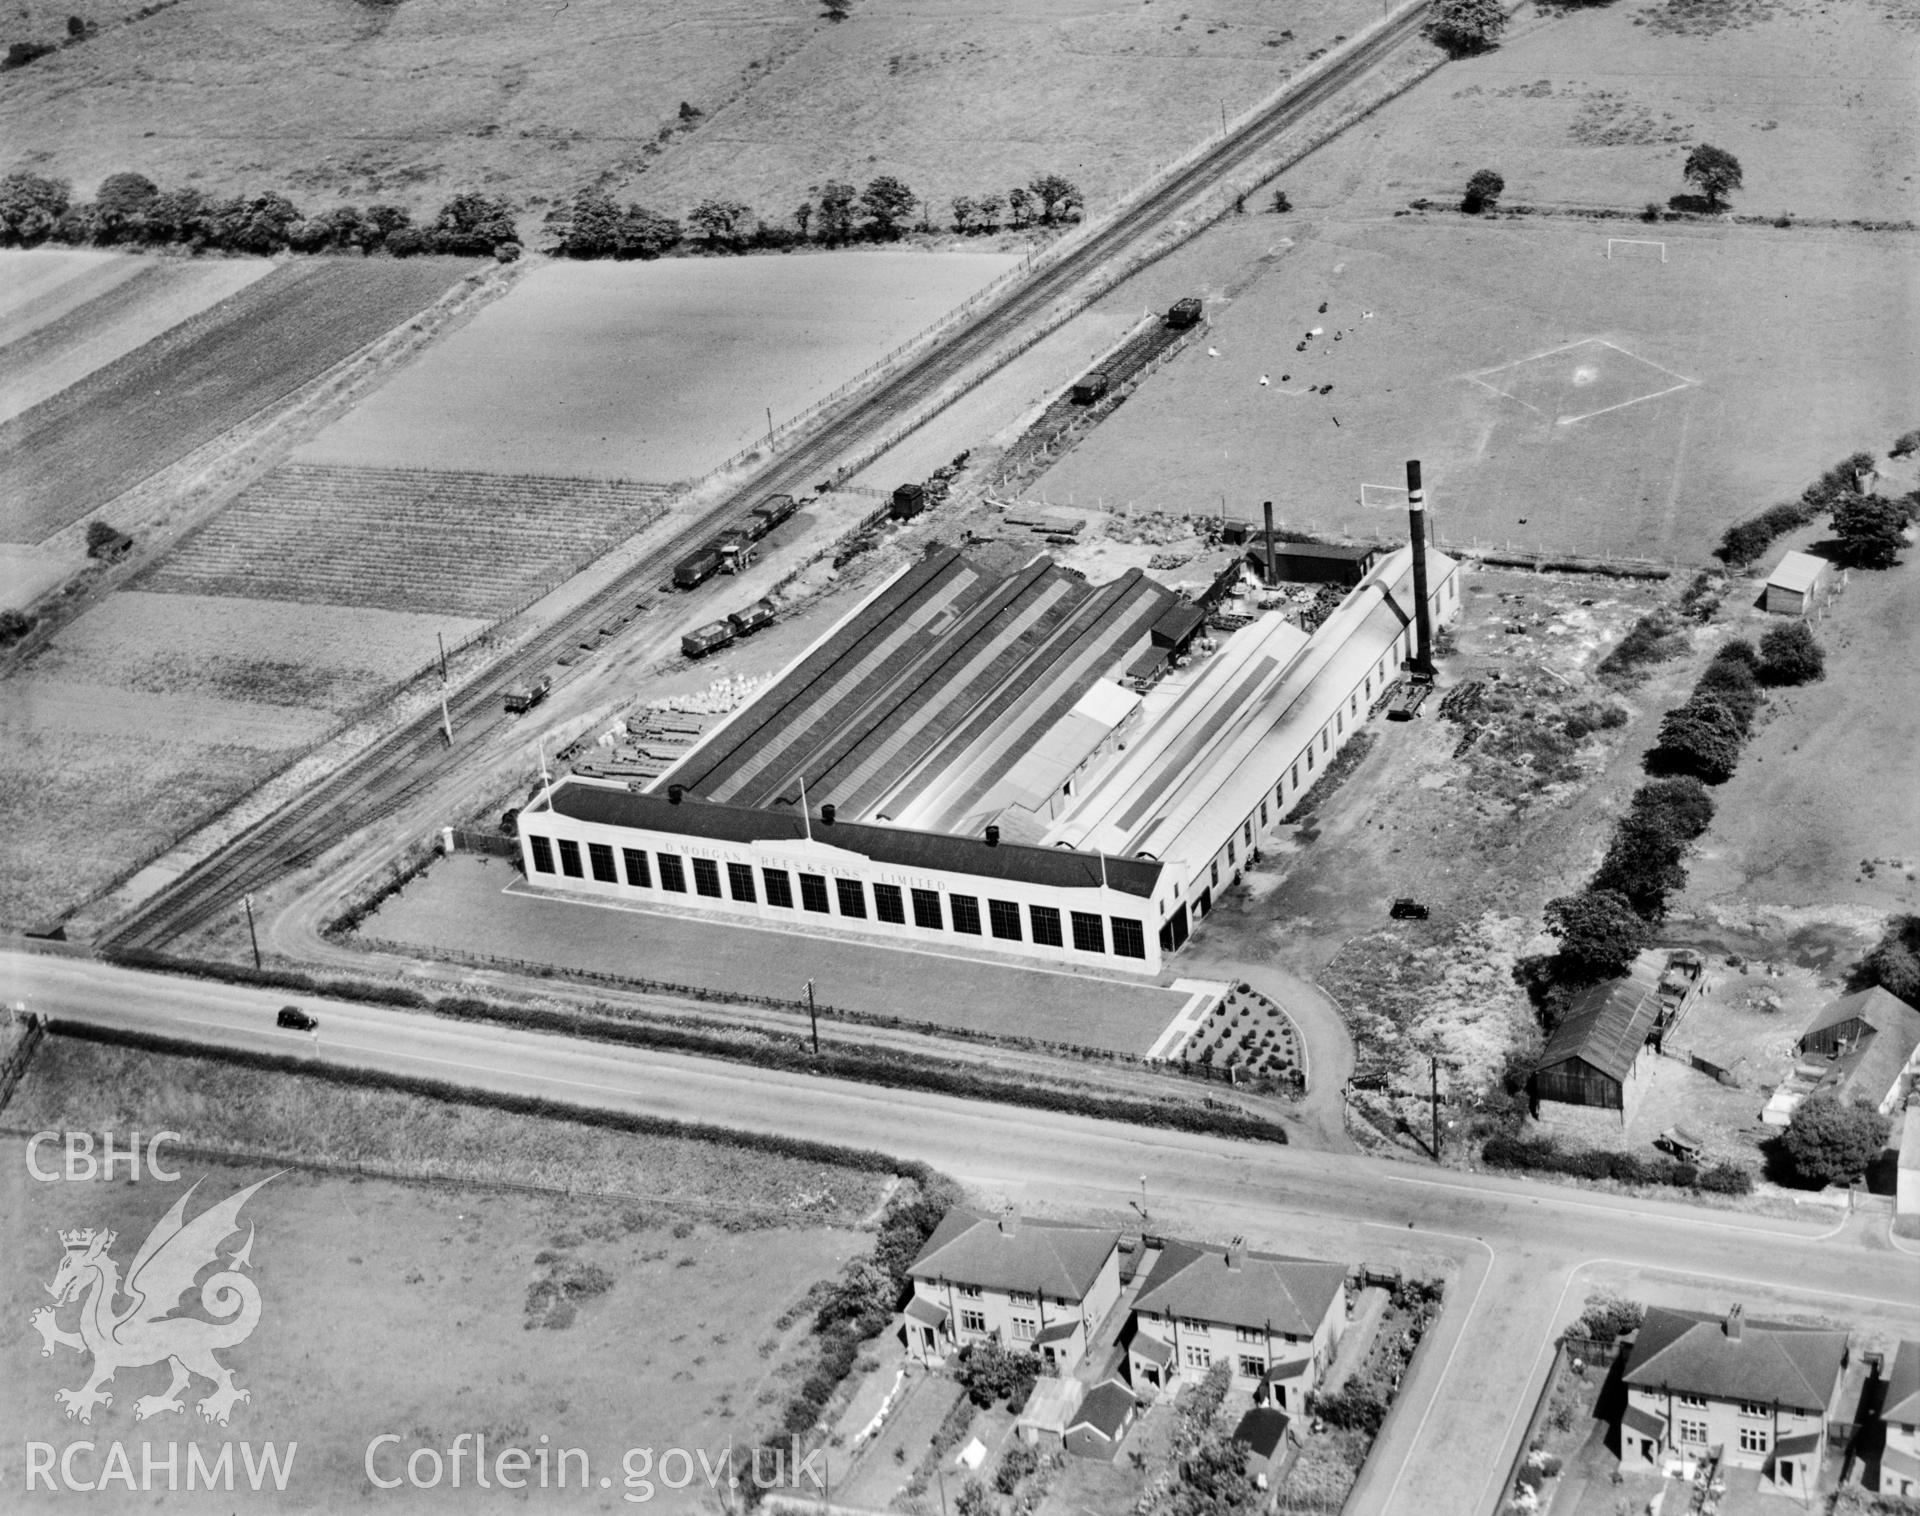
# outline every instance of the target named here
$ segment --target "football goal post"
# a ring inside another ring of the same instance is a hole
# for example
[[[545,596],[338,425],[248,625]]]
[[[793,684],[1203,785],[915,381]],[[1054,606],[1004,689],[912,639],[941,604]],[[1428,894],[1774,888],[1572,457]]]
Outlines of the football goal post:
[[[1363,483],[1360,488],[1360,503],[1364,508],[1403,511],[1407,508],[1408,492],[1404,486],[1375,485]]]
[[[1663,240],[1607,238],[1605,257],[1612,261],[1618,249],[1627,257],[1648,257],[1657,251],[1658,259],[1664,265],[1667,261],[1667,249]]]

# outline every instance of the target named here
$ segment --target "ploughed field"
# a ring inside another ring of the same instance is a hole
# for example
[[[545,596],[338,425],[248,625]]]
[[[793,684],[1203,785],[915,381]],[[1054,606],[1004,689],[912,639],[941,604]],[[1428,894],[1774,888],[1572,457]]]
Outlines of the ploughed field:
[[[459,259],[381,259],[304,259],[282,264],[265,277],[0,425],[0,541],[37,543],[287,395],[430,304],[474,265]]]
[[[141,585],[146,590],[494,619],[511,613],[665,511],[670,494],[664,487],[609,480],[494,475],[464,471],[287,464],[265,477],[173,553]]]

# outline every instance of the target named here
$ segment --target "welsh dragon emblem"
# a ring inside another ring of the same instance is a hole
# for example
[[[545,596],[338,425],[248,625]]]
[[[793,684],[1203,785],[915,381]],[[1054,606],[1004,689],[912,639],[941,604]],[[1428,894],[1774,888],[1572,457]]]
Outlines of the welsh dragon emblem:
[[[223,1260],[227,1265],[199,1284],[199,1302],[212,1321],[173,1314],[205,1268],[223,1262],[217,1248],[236,1231],[241,1206],[276,1174],[242,1190],[186,1221],[185,1208],[199,1182],[187,1190],[153,1229],[134,1258],[123,1283],[111,1252],[117,1234],[91,1228],[59,1234],[66,1254],[48,1290],[56,1304],[36,1310],[29,1319],[43,1339],[42,1357],[51,1356],[57,1344],[92,1356],[92,1373],[84,1387],[54,1392],[69,1418],[91,1423],[95,1406],[111,1406],[114,1396],[104,1388],[119,1370],[168,1362],[173,1380],[164,1393],[139,1396],[132,1405],[137,1420],[186,1409],[180,1397],[196,1375],[213,1383],[213,1392],[196,1403],[206,1419],[226,1426],[235,1403],[252,1398],[214,1354],[245,1340],[259,1323],[262,1305],[256,1284],[242,1272],[249,1267],[254,1234],[250,1223],[246,1243]],[[78,1333],[61,1329],[57,1312],[77,1300],[79,1307]]]

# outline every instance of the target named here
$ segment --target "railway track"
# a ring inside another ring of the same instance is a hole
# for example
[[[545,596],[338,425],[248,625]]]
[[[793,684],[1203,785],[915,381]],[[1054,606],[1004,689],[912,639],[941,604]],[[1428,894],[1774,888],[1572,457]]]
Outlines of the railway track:
[[[1277,139],[1418,30],[1425,14],[1416,7],[1384,27],[1335,66],[1301,85],[1046,267],[872,390],[849,398],[790,451],[776,458],[736,494],[684,528],[655,557],[633,569],[450,698],[449,709],[461,742],[449,749],[436,710],[376,743],[299,800],[261,820],[125,916],[97,944],[102,951],[156,950],[235,908],[240,896],[307,864],[342,836],[392,813],[439,782],[470,753],[512,725],[502,706],[506,688],[546,670],[561,653],[616,615],[633,611],[659,584],[661,562],[673,563],[771,492],[806,493],[844,457],[1037,317],[1086,275],[1122,253],[1185,202],[1258,157]]]

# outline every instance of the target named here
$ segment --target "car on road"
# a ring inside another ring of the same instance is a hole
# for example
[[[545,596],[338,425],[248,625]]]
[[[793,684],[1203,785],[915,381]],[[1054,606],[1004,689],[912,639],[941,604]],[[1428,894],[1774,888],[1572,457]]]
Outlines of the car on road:
[[[1390,910],[1390,919],[1401,920],[1425,920],[1429,918],[1430,911],[1428,906],[1410,897],[1399,897],[1393,901]]]
[[[316,1029],[318,1024],[317,1019],[297,1006],[287,1005],[278,1010],[277,1025],[282,1028],[303,1031],[310,1031]]]

